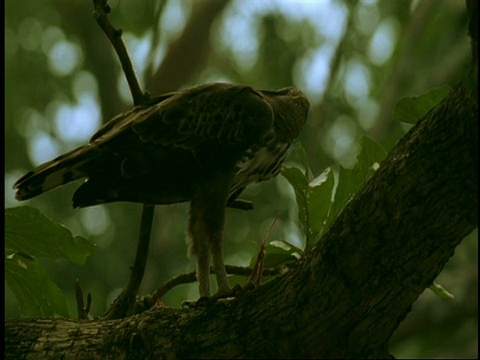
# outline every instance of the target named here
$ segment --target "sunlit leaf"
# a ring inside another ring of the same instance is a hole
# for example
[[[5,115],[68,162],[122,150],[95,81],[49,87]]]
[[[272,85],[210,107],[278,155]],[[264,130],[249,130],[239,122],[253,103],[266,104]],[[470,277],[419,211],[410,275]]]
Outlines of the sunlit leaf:
[[[285,241],[281,240],[275,240],[270,242],[267,246],[267,253],[290,253],[288,254],[298,253],[300,254],[304,252],[299,248]]]
[[[435,281],[434,280],[433,284],[428,288],[432,291],[438,296],[441,298],[446,298],[453,299],[454,297],[454,295],[442,285]]]
[[[268,269],[287,262],[294,261],[299,259],[303,253],[303,251],[297,247],[285,241],[281,240],[275,240],[266,245],[265,250],[265,256],[263,260],[263,268]],[[255,255],[250,261],[249,267],[254,268],[255,264],[257,261],[257,255]]]
[[[330,209],[332,205],[332,194],[334,187],[334,181],[335,183],[333,172],[331,172],[329,168],[310,184],[311,188],[308,194],[308,199],[307,197],[310,222],[310,228],[313,233],[318,233],[317,237],[323,234]],[[312,238],[310,243],[306,246],[311,247],[316,238]],[[323,181],[318,181],[320,177]],[[312,184],[316,184],[313,187]]]
[[[309,186],[312,188],[319,186],[326,182],[331,174],[331,168],[327,168],[318,176],[309,183]]]

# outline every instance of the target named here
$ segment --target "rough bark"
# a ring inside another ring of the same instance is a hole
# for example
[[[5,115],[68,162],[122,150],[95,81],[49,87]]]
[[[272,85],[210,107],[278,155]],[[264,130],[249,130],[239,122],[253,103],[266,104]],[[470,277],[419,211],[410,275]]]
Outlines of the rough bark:
[[[477,226],[478,202],[478,121],[478,100],[474,94],[476,89],[459,85],[443,102],[421,120],[398,144],[367,184],[344,209],[322,241],[302,260],[285,275],[234,301],[215,305],[203,310],[158,308],[124,320],[83,322],[60,319],[26,319],[6,321],[5,354],[7,358],[81,358],[96,359],[107,358],[226,358],[234,357],[299,358],[388,358],[388,344],[390,336],[410,310],[411,305],[439,273],[459,242]]]

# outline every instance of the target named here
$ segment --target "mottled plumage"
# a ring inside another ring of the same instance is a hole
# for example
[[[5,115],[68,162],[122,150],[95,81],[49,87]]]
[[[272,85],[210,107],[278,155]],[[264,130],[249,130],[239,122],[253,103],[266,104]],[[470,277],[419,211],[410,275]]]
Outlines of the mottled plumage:
[[[191,254],[198,256],[197,275],[200,286],[200,294],[204,296],[210,293],[208,274],[211,256],[220,292],[229,288],[223,262],[223,230],[226,204],[234,200],[249,183],[267,180],[277,174],[290,146],[301,130],[307,118],[309,104],[302,92],[293,88],[287,88],[277,91],[259,91],[244,85],[216,83],[199,86],[183,91],[162,95],[115,117],[97,131],[88,144],[41,165],[18,180],[15,185],[17,200],[28,199],[77,179],[87,179],[73,194],[73,207],[82,207],[116,201],[164,204],[191,201],[188,235]]]

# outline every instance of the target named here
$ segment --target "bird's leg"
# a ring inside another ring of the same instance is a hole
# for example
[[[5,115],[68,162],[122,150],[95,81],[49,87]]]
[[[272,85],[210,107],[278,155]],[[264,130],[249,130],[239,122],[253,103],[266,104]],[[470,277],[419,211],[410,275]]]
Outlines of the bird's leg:
[[[210,256],[209,247],[207,239],[200,240],[197,236],[195,243],[195,252],[197,259],[196,274],[199,285],[199,291],[200,297],[210,296]],[[198,228],[198,223],[193,232],[197,234],[201,232]]]
[[[213,268],[215,273],[218,289],[218,293],[221,294],[226,293],[230,290],[230,286],[227,275],[224,262],[223,239],[223,225],[222,228],[222,233],[217,237],[214,236],[210,238],[210,246],[213,264]],[[225,210],[223,213],[223,222],[225,217]]]
[[[192,200],[190,208],[190,214],[188,223],[187,234],[188,253],[189,257],[197,257],[197,261],[196,274],[199,285],[199,289],[200,297],[206,297],[210,296],[210,281],[209,277],[210,273],[210,265],[209,232],[205,222],[204,209],[204,201],[197,196]]]
[[[200,297],[210,296],[210,285],[209,281],[210,265],[210,256],[212,259],[219,292],[227,292],[230,288],[223,259],[223,235],[225,220],[225,209],[228,197],[233,174],[229,172],[218,172],[206,183],[199,187],[191,202],[189,222],[187,231],[189,247],[189,255],[197,257],[197,277],[199,284]]]

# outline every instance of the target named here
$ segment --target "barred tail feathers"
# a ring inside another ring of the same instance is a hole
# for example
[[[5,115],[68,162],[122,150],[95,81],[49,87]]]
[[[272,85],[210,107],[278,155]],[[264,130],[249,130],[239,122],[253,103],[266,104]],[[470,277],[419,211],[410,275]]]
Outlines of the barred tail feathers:
[[[13,185],[16,190],[15,198],[18,200],[26,200],[37,196],[43,193],[75,180],[87,177],[87,174],[82,169],[85,164],[89,163],[100,155],[97,147],[89,144],[71,151],[39,166],[22,177]]]

